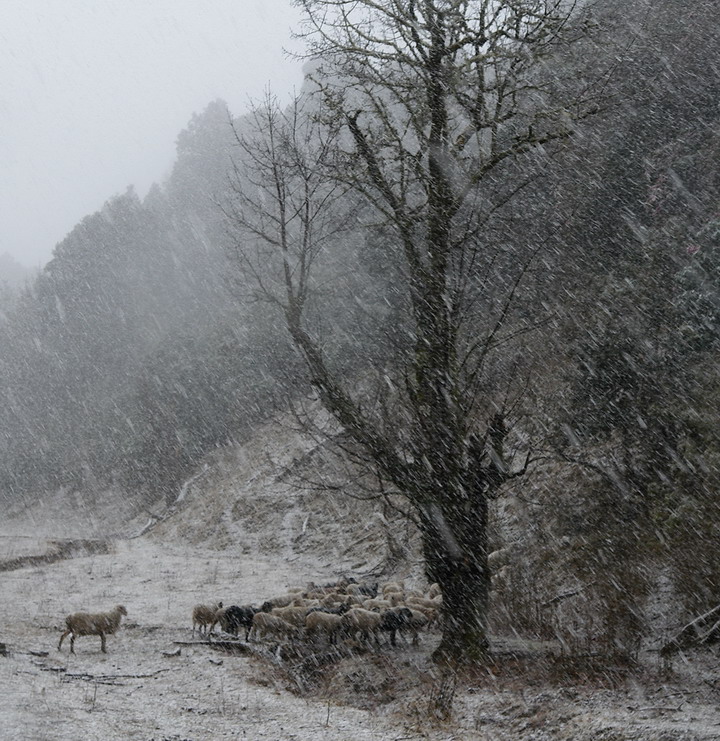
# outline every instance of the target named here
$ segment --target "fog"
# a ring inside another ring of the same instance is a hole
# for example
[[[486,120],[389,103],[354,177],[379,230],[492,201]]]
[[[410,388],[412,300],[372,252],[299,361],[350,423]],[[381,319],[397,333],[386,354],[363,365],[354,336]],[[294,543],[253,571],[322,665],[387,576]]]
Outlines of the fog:
[[[290,36],[298,14],[289,0],[129,0],[120,4],[109,0],[4,0],[0,9],[0,254],[7,253],[26,266],[44,265],[55,246],[83,216],[100,208],[106,199],[133,184],[141,197],[152,183],[163,179],[172,164],[176,136],[193,115],[215,98],[225,99],[234,113],[242,112],[249,98],[257,98],[269,84],[281,97],[302,83],[301,63],[283,53],[300,47]]]

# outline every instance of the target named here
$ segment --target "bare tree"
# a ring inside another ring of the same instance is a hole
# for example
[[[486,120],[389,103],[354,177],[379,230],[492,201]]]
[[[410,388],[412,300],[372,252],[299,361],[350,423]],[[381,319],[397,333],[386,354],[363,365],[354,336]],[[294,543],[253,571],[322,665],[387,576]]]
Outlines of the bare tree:
[[[372,464],[385,482],[408,501],[420,529],[428,578],[441,584],[444,601],[443,637],[434,658],[452,665],[485,660],[488,648],[486,620],[490,586],[487,552],[488,505],[508,481],[526,472],[530,455],[513,456],[508,449],[508,397],[504,381],[490,373],[491,359],[533,324],[516,322],[512,315],[521,281],[540,246],[522,252],[504,249],[489,224],[526,182],[518,160],[569,137],[580,119],[594,107],[589,89],[561,104],[539,70],[540,65],[586,33],[582,18],[575,18],[575,2],[535,0],[297,0],[305,12],[304,34],[315,62],[307,116],[298,102],[285,113],[270,99],[250,116],[254,130],[238,138],[244,154],[238,165],[235,206],[230,214],[243,232],[237,239],[246,263],[265,295],[282,308],[288,330],[322,402],[339,424],[354,453]],[[323,251],[337,247],[340,232],[357,223],[382,225],[388,250],[400,265],[394,290],[405,297],[407,345],[383,371],[378,393],[371,397],[357,380],[337,372],[307,317],[313,266]],[[349,208],[361,208],[361,219],[349,219]],[[277,259],[276,273],[266,270]]]

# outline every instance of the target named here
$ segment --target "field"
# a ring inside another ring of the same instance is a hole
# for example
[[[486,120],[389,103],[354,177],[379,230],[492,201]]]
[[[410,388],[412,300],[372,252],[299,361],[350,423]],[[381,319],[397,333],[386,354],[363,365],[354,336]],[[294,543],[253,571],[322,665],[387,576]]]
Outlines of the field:
[[[322,518],[322,508],[310,494],[288,499],[286,482],[275,473],[280,447],[260,466],[257,451],[236,451],[233,460],[215,461],[162,516],[110,498],[87,505],[62,495],[39,508],[9,510],[0,525],[0,665],[0,737],[5,740],[73,740],[203,741],[222,738],[284,740],[462,741],[599,740],[686,741],[720,739],[720,690],[716,656],[708,650],[680,655],[666,672],[656,654],[644,654],[638,666],[611,666],[591,657],[563,659],[557,645],[507,636],[494,636],[495,664],[459,681],[452,717],[442,721],[430,716],[428,701],[436,687],[435,670],[428,657],[440,634],[425,633],[419,646],[344,647],[335,657],[323,646],[251,645],[245,653],[227,653],[191,636],[191,609],[197,602],[258,603],[293,586],[330,581],[353,571],[358,576],[377,558],[377,535],[362,518],[327,505],[333,516]],[[107,610],[124,603],[129,614],[103,655],[98,637],[80,637],[71,656],[67,640],[59,652],[56,646],[68,612]],[[285,439],[282,455],[293,458],[292,445]],[[357,523],[348,546],[348,518]],[[419,570],[401,576],[420,582]]]

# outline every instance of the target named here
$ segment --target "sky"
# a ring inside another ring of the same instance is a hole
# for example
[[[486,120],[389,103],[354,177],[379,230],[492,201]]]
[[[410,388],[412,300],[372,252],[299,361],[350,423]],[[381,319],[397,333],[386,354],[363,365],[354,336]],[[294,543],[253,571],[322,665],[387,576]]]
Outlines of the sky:
[[[282,49],[301,51],[301,43],[291,38],[291,28],[298,29],[299,13],[288,0],[0,0],[0,255],[7,253],[27,267],[38,267],[50,260],[54,246],[86,215],[97,211],[107,199],[133,185],[142,197],[153,182],[161,182],[169,174],[174,158],[176,137],[195,114],[217,97],[225,100],[234,114],[243,113],[250,99],[260,98],[269,85],[282,100],[302,85],[302,63],[285,55]]]

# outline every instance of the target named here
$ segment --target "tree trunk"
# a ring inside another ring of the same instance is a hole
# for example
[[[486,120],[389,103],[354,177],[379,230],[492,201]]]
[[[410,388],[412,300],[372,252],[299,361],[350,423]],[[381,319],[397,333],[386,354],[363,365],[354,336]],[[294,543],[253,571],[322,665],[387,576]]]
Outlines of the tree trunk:
[[[449,569],[445,569],[444,579],[439,582],[443,595],[443,628],[441,641],[433,655],[433,660],[439,663],[449,663],[453,665],[469,665],[487,662],[489,655],[489,643],[487,631],[487,616],[489,591],[488,578],[482,570],[471,564],[459,564]]]
[[[437,513],[431,519],[423,518],[421,525],[424,552],[428,578],[440,585],[443,597],[441,642],[433,654],[434,662],[454,667],[486,663],[489,657],[489,646],[487,621],[490,587],[490,573],[487,558],[487,504],[483,501],[481,506],[468,510]]]

